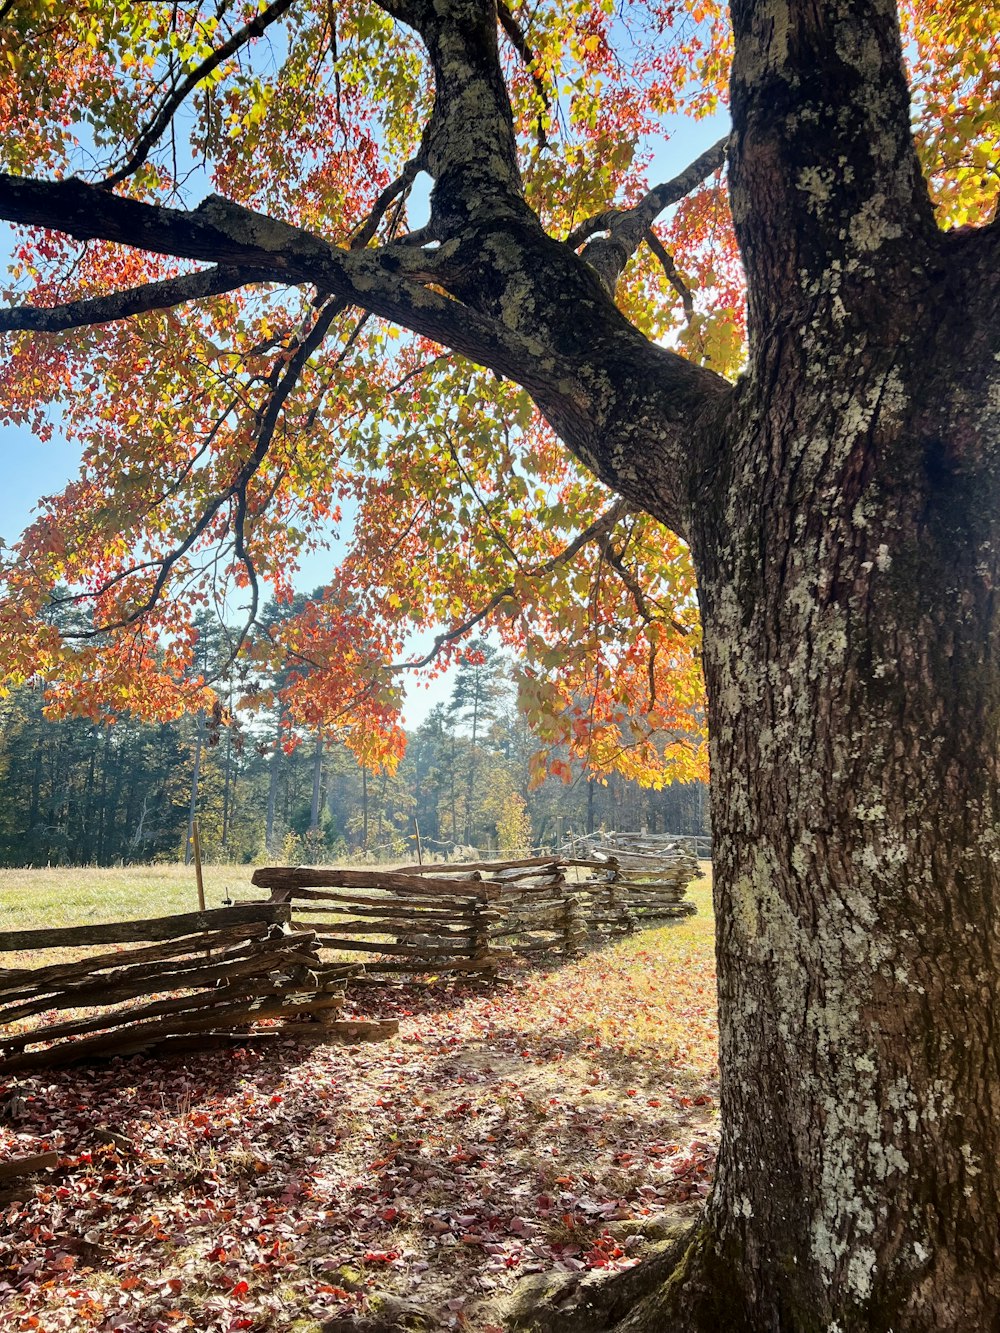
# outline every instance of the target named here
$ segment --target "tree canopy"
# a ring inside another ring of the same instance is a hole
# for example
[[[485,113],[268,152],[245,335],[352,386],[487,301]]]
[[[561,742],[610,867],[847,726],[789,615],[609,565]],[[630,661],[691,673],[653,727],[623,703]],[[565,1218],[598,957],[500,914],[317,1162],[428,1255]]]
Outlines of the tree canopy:
[[[631,327],[635,350],[675,346],[676,374],[700,390],[740,371],[745,330],[742,275],[724,188],[725,138],[686,165],[668,139],[726,104],[731,37],[719,3],[552,3],[435,17],[420,5],[273,0],[273,4],[143,5],[16,0],[3,6],[0,114],[4,127],[0,214],[18,225],[7,303],[3,419],[80,444],[80,477],[50,497],[7,559],[0,623],[7,680],[50,679],[53,708],[167,717],[205,702],[192,627],[199,608],[246,618],[246,649],[263,664],[283,660],[290,706],[304,722],[353,720],[344,735],[372,760],[396,762],[400,679],[444,666],[486,624],[523,655],[522,698],[547,750],[567,742],[596,767],[655,782],[704,772],[700,640],[691,569],[679,521],[635,462],[616,456],[611,422],[567,381],[610,368],[589,305],[615,302]],[[996,75],[974,40],[988,22],[982,6],[920,4],[905,10],[922,116],[921,148],[943,218],[956,223],[984,217],[997,196],[988,94]],[[290,600],[297,561],[327,542],[332,545],[329,586],[278,625],[250,628],[268,590]],[[507,265],[502,232],[517,219],[562,292],[554,302]],[[45,608],[68,587],[89,623],[68,634]],[[579,348],[551,332],[565,305],[579,304]],[[484,26],[499,27],[499,65],[483,60]],[[428,654],[407,649],[417,629],[438,634]],[[448,45],[454,25],[467,28],[468,50]],[[665,182],[650,174],[667,160],[679,169]]]

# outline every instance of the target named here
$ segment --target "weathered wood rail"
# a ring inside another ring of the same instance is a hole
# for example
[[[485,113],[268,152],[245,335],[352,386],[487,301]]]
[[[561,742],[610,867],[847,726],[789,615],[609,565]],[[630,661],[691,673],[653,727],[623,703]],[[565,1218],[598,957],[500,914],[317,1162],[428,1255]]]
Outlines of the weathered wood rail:
[[[608,852],[604,858],[599,852],[594,855],[595,862],[605,861],[609,868],[609,883],[627,904],[638,925],[677,918],[692,914],[696,911],[695,904],[686,897],[689,883],[703,875],[696,855],[689,848],[676,847],[647,858],[627,857],[617,852]]]
[[[696,859],[686,853],[637,870],[622,868],[613,856],[576,858],[555,855],[499,862],[413,865],[390,871],[275,867],[257,869],[251,882],[271,892],[270,904],[292,904],[298,926],[315,931],[318,948],[364,953],[366,972],[401,973],[475,973],[493,977],[511,956],[554,953],[577,957],[594,937],[629,933],[642,924],[690,914],[695,904],[684,900],[687,885],[699,872]]]
[[[685,899],[688,884],[701,874],[697,859],[687,848],[671,847],[659,855],[625,867],[615,854],[594,853],[584,856],[555,855],[502,862],[409,866],[400,873],[437,877],[483,875],[483,883],[498,891],[498,905],[506,918],[501,932],[512,940],[516,952],[540,952],[557,947],[569,955],[579,951],[590,935],[627,933],[646,921],[650,924],[695,913],[695,903]]]
[[[511,957],[510,950],[494,945],[490,931],[502,919],[494,904],[499,892],[476,876],[416,878],[403,872],[270,867],[254,871],[252,884],[270,890],[270,904],[295,907],[297,928],[313,931],[318,949],[364,954],[366,973],[464,973],[494,977],[500,964]]]
[[[193,1041],[199,1046],[256,1035],[255,1023],[270,1019],[269,1031],[294,1031],[297,1036],[319,1038],[391,1035],[388,1026],[376,1033],[357,1029],[380,1026],[338,1021],[346,979],[363,970],[361,965],[323,962],[315,933],[293,928],[289,903],[257,904],[143,920],[52,929],[0,932],[0,954],[26,950],[95,950],[71,961],[38,966],[0,968],[0,1072],[42,1068],[92,1058],[168,1049]],[[57,1019],[58,1011],[70,1011],[63,1021]],[[105,950],[110,945],[140,947]]]

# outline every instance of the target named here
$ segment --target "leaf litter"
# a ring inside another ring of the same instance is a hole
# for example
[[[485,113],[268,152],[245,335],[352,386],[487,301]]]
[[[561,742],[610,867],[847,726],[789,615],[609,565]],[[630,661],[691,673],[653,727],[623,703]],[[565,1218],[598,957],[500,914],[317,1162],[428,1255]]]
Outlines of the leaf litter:
[[[387,1293],[419,1303],[440,1327],[496,1333],[497,1300],[529,1272],[616,1270],[636,1263],[661,1224],[695,1215],[707,1191],[715,1156],[716,1063],[715,986],[709,930],[676,934],[668,927],[601,949],[576,963],[517,972],[509,985],[485,991],[470,986],[366,988],[353,997],[359,1008],[401,1020],[397,1039],[352,1047],[279,1043],[161,1060],[139,1057],[88,1068],[51,1071],[0,1083],[0,1159],[53,1150],[61,1154],[56,1170],[16,1183],[0,1200],[0,1329],[124,1333],[314,1331],[338,1317],[362,1314]]]

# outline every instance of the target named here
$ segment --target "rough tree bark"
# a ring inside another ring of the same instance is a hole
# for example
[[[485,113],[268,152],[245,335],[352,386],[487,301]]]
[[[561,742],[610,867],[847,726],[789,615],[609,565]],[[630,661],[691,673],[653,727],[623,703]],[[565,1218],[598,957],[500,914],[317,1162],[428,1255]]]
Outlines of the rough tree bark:
[[[998,569],[1000,365],[998,226],[945,236],[936,230],[913,148],[895,7],[887,0],[734,0],[733,134],[729,150],[732,203],[750,290],[750,366],[737,387],[644,340],[612,303],[617,276],[669,187],[605,227],[582,253],[547,235],[523,199],[492,4],[484,0],[385,0],[385,8],[421,33],[433,63],[438,98],[424,144],[434,188],[428,247],[394,243],[353,252],[215,198],[190,214],[136,203],[76,182],[2,181],[1,216],[216,263],[213,274],[53,311],[5,311],[0,328],[68,328],[262,279],[315,283],[519,380],[574,451],[617,491],[690,539],[699,579],[709,703],[720,1004],[723,1139],[713,1197],[686,1252],[615,1280],[581,1317],[587,1327],[746,1333],[968,1333],[1000,1327],[1000,1067],[995,988],[1000,969]]]
[[[996,1328],[1000,1317],[1000,1066],[994,991],[998,970],[998,550],[996,315],[973,289],[986,257],[971,238],[941,237],[933,227],[909,138],[907,97],[891,5],[803,7],[782,32],[776,7],[737,2],[731,194],[752,296],[752,363],[692,530],[703,611],[713,760],[724,1136],[715,1190],[694,1266],[707,1278],[704,1301],[685,1300],[691,1315],[731,1294],[725,1328],[948,1331]],[[622,1327],[660,1327],[657,1302]]]

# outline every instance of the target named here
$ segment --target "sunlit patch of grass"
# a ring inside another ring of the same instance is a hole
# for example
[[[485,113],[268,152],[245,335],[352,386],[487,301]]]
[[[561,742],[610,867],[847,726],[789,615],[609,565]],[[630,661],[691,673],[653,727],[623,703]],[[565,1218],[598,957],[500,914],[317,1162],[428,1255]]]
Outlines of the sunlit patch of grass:
[[[199,910],[194,866],[172,863],[123,867],[39,868],[0,869],[0,931],[48,929],[151,918]],[[217,909],[233,903],[267,900],[267,892],[251,884],[253,865],[206,865],[203,870],[206,908]],[[85,956],[86,951],[48,948],[42,953],[0,952],[0,968],[61,963]],[[344,955],[344,961],[357,961],[350,955]]]
[[[194,867],[174,864],[127,867],[0,869],[0,929],[5,930],[61,927],[111,921],[137,919],[198,910],[198,903]],[[241,865],[213,865],[204,867],[206,906],[218,909],[228,897],[264,897],[250,882],[253,867]]]
[[[620,1075],[631,1069],[637,1089],[655,1086],[666,1068],[699,1084],[714,1075],[717,1060],[716,997],[710,875],[688,890],[699,912],[657,929],[644,930],[589,953],[572,966],[550,971],[534,984],[533,1009],[545,1033],[564,1046],[590,1051],[604,1069]]]

